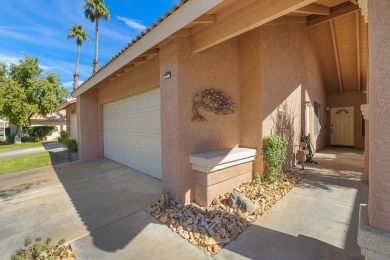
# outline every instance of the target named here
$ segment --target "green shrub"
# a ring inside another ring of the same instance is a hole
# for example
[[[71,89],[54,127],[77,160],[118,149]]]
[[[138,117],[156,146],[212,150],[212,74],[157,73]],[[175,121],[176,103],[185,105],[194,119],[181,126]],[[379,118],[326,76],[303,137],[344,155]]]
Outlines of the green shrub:
[[[67,137],[69,138],[64,138],[62,141],[67,152],[69,162],[70,160],[71,162],[71,153],[77,151],[77,140],[73,138]]]
[[[46,137],[51,135],[56,131],[56,127],[52,126],[36,126],[34,127],[33,136],[34,136],[40,140],[42,140],[46,139]]]
[[[283,162],[285,160],[287,148],[287,140],[277,136],[269,136],[263,138],[263,153],[264,173],[264,177],[265,181],[269,181],[272,182],[279,178],[280,174],[280,169]]]
[[[63,142],[67,137],[68,139],[68,135],[66,131],[61,130],[60,132],[60,136],[58,137],[58,141],[61,142]]]
[[[56,127],[52,126],[28,126],[23,128],[23,132],[22,141],[41,141],[46,139],[46,137],[52,135],[56,129]]]
[[[41,238],[37,237],[34,241],[30,238],[26,238],[24,242],[24,247],[26,247],[22,249],[18,249],[11,255],[11,260],[21,260],[30,259],[34,260],[43,259],[64,259],[70,255],[74,255],[71,250],[69,246],[64,245],[65,240],[63,239],[59,241],[56,245],[50,245],[51,238],[47,238],[43,243]]]
[[[28,126],[24,126],[26,127],[23,127],[22,132],[22,142],[34,141],[38,141],[36,137],[32,135],[33,133],[33,129],[34,131],[33,127]]]
[[[254,181],[253,179],[254,183],[259,184],[261,183],[261,179],[259,174],[257,171],[254,176]]]

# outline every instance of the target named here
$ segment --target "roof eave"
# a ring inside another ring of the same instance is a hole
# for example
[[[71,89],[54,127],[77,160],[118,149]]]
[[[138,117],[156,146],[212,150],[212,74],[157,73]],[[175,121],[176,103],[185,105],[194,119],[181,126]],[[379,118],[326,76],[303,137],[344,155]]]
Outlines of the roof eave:
[[[67,106],[76,102],[75,98],[74,100],[69,100],[71,101],[66,100],[53,110],[56,112],[58,112],[66,108]]]
[[[71,93],[73,97],[76,97],[87,91],[101,82],[115,72],[140,55],[161,42],[171,35],[196,19],[222,2],[224,0],[191,0],[186,3],[176,11],[169,16],[144,36],[132,46],[121,54],[115,60],[99,71],[78,88]]]

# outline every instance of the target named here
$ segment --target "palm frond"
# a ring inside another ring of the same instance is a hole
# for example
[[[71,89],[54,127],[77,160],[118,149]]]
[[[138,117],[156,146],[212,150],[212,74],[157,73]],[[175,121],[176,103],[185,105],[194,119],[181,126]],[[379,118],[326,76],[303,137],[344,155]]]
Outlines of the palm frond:
[[[82,7],[84,10],[84,14],[86,19],[91,20],[89,21],[94,22],[99,19],[109,20],[110,16],[110,13],[106,4],[104,4],[104,0],[85,0],[85,2]]]
[[[82,42],[87,41],[89,42],[90,41],[88,37],[87,31],[80,25],[78,24],[74,24],[71,28],[67,37],[67,39],[71,39],[76,38],[76,44],[78,45],[82,45]]]

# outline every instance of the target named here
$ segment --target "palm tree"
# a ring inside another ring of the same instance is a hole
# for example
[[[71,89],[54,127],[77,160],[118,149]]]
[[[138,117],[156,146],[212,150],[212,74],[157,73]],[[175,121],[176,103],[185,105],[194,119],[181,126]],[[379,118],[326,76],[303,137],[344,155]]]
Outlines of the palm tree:
[[[84,10],[84,14],[86,18],[92,22],[95,22],[95,36],[96,40],[95,45],[95,58],[93,62],[93,73],[94,73],[98,70],[99,66],[98,53],[98,37],[99,19],[103,19],[107,21],[110,17],[110,13],[108,9],[107,5],[104,4],[104,0],[85,0],[85,2],[82,7]]]
[[[71,28],[67,37],[67,39],[71,39],[76,38],[76,43],[78,46],[77,56],[76,61],[76,67],[74,77],[73,90],[75,90],[78,86],[78,77],[79,79],[78,69],[80,53],[80,49],[83,42],[84,41],[90,41],[88,38],[87,31],[83,29],[81,25],[77,24],[74,24]]]

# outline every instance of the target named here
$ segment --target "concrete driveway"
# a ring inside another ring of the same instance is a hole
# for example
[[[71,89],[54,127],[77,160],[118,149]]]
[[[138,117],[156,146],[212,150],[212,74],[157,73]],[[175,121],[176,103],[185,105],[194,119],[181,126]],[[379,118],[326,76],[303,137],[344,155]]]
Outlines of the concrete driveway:
[[[22,246],[25,237],[48,236],[57,241],[62,238],[70,241],[78,259],[130,259],[135,258],[154,259],[163,257],[171,259],[201,259],[207,257],[202,251],[193,246],[146,213],[143,208],[159,199],[161,192],[161,181],[106,159],[102,159],[94,161],[80,161],[32,170],[8,175],[0,176],[0,259],[8,259],[14,250]]]
[[[41,146],[35,147],[25,148],[21,148],[8,150],[0,151],[0,159],[7,158],[11,158],[24,155],[31,154],[48,151],[57,152],[59,152],[64,151],[64,147],[62,143],[58,142],[54,142],[56,143],[46,143]]]

